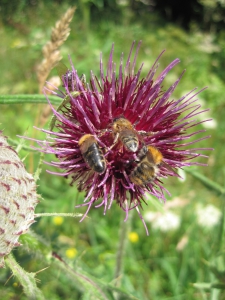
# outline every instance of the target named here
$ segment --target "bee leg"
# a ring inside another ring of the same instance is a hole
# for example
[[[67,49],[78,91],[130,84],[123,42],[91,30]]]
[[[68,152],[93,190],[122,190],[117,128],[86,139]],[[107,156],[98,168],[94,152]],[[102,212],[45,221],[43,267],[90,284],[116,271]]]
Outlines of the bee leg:
[[[108,151],[107,153],[113,148],[118,141],[119,137],[119,133],[117,133],[111,146],[107,149]],[[109,129],[104,129],[99,131],[101,132],[98,134],[98,138],[99,137],[103,136],[106,132],[113,132]]]
[[[151,132],[147,132],[142,130],[137,132],[142,136],[151,136],[155,133]]]
[[[59,112],[62,108],[64,106],[68,103],[70,102],[70,99],[71,101],[70,95],[66,95],[66,96],[62,101],[58,107],[57,106],[56,111]],[[52,131],[55,126],[55,125],[57,118],[55,114],[54,114],[51,119],[50,122],[49,126],[49,130]],[[75,97],[79,95],[81,93],[79,92],[73,91],[75,92],[71,92],[71,95]]]
[[[142,130],[137,132],[141,135],[146,135],[146,131]]]
[[[114,139],[113,144],[108,148],[109,152],[115,145],[118,141],[119,137],[119,133],[117,133]]]
[[[103,130],[99,130],[99,134],[96,136],[100,137],[104,135],[105,133],[111,131],[108,129],[101,129]]]

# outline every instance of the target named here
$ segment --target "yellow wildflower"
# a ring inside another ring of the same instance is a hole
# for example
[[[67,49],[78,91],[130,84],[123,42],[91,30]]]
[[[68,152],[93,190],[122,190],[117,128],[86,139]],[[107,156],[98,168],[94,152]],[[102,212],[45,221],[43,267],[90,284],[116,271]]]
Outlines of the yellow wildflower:
[[[66,256],[71,259],[75,257],[76,257],[77,253],[77,252],[76,248],[68,248],[66,251]]]
[[[58,226],[62,225],[63,221],[64,223],[64,218],[60,216],[55,216],[53,219],[53,223]]]
[[[138,234],[135,232],[130,232],[128,237],[131,242],[134,243],[138,242],[139,238]]]

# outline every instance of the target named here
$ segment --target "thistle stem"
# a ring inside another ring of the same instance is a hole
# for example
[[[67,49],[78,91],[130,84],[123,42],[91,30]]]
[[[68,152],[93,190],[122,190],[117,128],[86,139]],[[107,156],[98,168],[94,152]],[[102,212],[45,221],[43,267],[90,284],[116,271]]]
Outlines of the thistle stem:
[[[225,239],[224,240],[225,224],[225,204],[223,200],[222,203],[222,217],[220,226],[218,236],[218,241],[215,248],[216,252],[216,256],[224,247],[224,243]]]
[[[44,296],[41,291],[37,286],[36,284],[35,273],[29,273],[24,270],[16,261],[12,255],[13,254],[9,254],[5,259],[6,265],[11,269],[14,276],[16,276],[22,286],[23,286],[24,292],[28,298],[29,299],[34,300],[45,300]]]
[[[42,103],[47,104],[46,96],[45,95],[35,94],[22,94],[18,95],[0,95],[0,104],[13,104],[36,103]],[[49,95],[48,98],[51,102],[52,104],[57,105],[61,103],[62,101],[62,99],[58,97]]]
[[[44,217],[60,216],[63,217],[81,217],[84,215],[82,214],[76,213],[78,214],[72,213],[37,213],[36,215],[35,213],[35,218]],[[88,219],[88,216],[87,217]]]
[[[129,217],[127,221],[125,223],[124,219],[121,219],[120,230],[120,235],[117,253],[116,256],[116,265],[114,278],[115,280],[115,286],[118,287],[120,286],[121,281],[121,277],[123,270],[124,266],[123,261],[124,263],[124,257],[126,246],[128,236],[128,232],[130,231],[132,216],[133,218],[133,211],[132,209],[129,213]]]

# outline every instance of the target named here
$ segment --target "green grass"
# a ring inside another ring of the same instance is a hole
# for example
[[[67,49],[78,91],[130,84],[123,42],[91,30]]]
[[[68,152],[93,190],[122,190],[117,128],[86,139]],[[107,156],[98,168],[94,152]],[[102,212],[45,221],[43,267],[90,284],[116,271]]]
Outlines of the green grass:
[[[143,77],[149,69],[162,50],[167,49],[160,61],[159,72],[175,58],[179,57],[182,62],[170,72],[164,84],[166,90],[186,68],[186,71],[174,94],[177,99],[195,87],[209,87],[199,97],[202,101],[204,108],[210,108],[209,116],[217,121],[217,129],[206,129],[211,138],[199,143],[197,147],[214,147],[214,152],[206,151],[209,159],[201,159],[197,161],[209,163],[209,167],[198,167],[197,171],[224,187],[225,166],[224,168],[225,152],[223,148],[225,125],[224,115],[225,101],[224,67],[221,63],[225,55],[223,35],[215,36],[200,32],[186,32],[176,26],[169,24],[162,26],[150,17],[149,26],[143,26],[139,20],[124,25],[105,20],[91,25],[85,32],[79,8],[73,20],[71,34],[62,48],[62,54],[65,60],[70,54],[75,68],[88,76],[91,69],[98,77],[99,67],[99,53],[103,52],[103,60],[106,65],[112,43],[115,43],[115,61],[118,67],[121,51],[127,56],[132,40],[143,41],[138,58],[138,64],[145,63]],[[183,183],[174,178],[164,180],[164,184],[173,196],[167,197],[169,202],[178,197],[188,201],[186,206],[170,209],[182,218],[179,229],[166,232],[155,229],[147,222],[151,236],[147,237],[143,226],[137,214],[133,214],[131,231],[138,234],[139,239],[135,244],[128,240],[124,261],[124,271],[121,281],[121,289],[137,299],[169,300],[204,299],[224,299],[224,292],[216,295],[216,289],[206,290],[196,289],[192,284],[198,282],[215,282],[216,278],[205,261],[215,262],[218,257],[223,258],[224,245],[218,225],[209,230],[198,225],[195,213],[198,205],[213,204],[222,211],[223,196],[218,195],[204,186],[190,175],[186,174],[187,178]],[[120,221],[124,216],[120,208],[115,203],[104,217],[102,208],[91,210],[83,222],[79,224],[79,219],[64,218],[62,225],[56,225],[51,217],[39,218],[31,229],[43,239],[35,250],[27,251],[26,242],[29,236],[22,238],[25,246],[18,249],[13,252],[20,265],[28,272],[36,272],[44,268],[49,268],[37,274],[38,284],[46,299],[92,299],[87,293],[88,287],[80,289],[80,282],[62,271],[48,254],[53,251],[61,255],[74,270],[83,272],[92,279],[104,283],[105,290],[110,291],[109,284],[113,284],[117,246],[119,238]],[[1,36],[0,59],[1,70],[0,83],[0,94],[38,93],[38,87],[35,70],[42,58],[41,49],[49,38],[51,28],[67,7],[65,3],[61,5],[54,4],[54,13],[50,4],[46,7],[42,3],[34,10],[27,10],[23,18],[15,17],[27,30],[26,34],[18,29],[3,25],[0,30]],[[85,212],[85,208],[73,209],[77,203],[82,203],[83,195],[78,193],[75,187],[70,187],[68,180],[45,173],[45,165],[37,188],[43,198],[35,212]],[[18,141],[17,134],[31,136],[41,138],[45,136],[32,129],[34,120],[38,120],[44,105],[24,104],[26,105],[1,105],[1,114],[0,121],[4,134]],[[4,300],[15,299],[26,299],[16,278],[12,278],[4,285],[11,273],[8,268],[0,270],[0,293]],[[25,163],[29,171],[34,172],[38,163],[39,155],[20,151],[21,158],[26,156]],[[186,246],[179,252],[176,247],[185,235],[188,240]],[[70,248],[76,248],[77,256],[71,260],[65,253]],[[143,213],[157,210],[150,202],[144,209]],[[114,299],[115,293],[109,292],[109,299]],[[129,299],[124,295],[119,299]],[[51,72],[56,76],[56,70]],[[219,264],[223,271],[223,265]]]

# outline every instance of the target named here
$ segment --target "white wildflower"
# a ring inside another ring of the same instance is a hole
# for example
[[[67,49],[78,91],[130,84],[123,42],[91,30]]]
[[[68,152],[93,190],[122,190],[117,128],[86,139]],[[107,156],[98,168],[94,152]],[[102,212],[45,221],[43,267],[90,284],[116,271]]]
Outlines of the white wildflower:
[[[166,211],[163,213],[155,212],[157,213],[151,212],[147,212],[144,216],[144,220],[145,218],[146,222],[150,222],[152,223],[152,227],[153,229],[157,229],[163,232],[165,232],[178,229],[180,225],[181,221],[179,216],[176,214],[170,211]]]
[[[214,205],[208,204],[210,205],[204,206],[206,207],[198,206],[196,211],[197,219],[197,223],[201,226],[209,229],[218,224],[221,218],[222,214],[220,210],[216,207]]]

